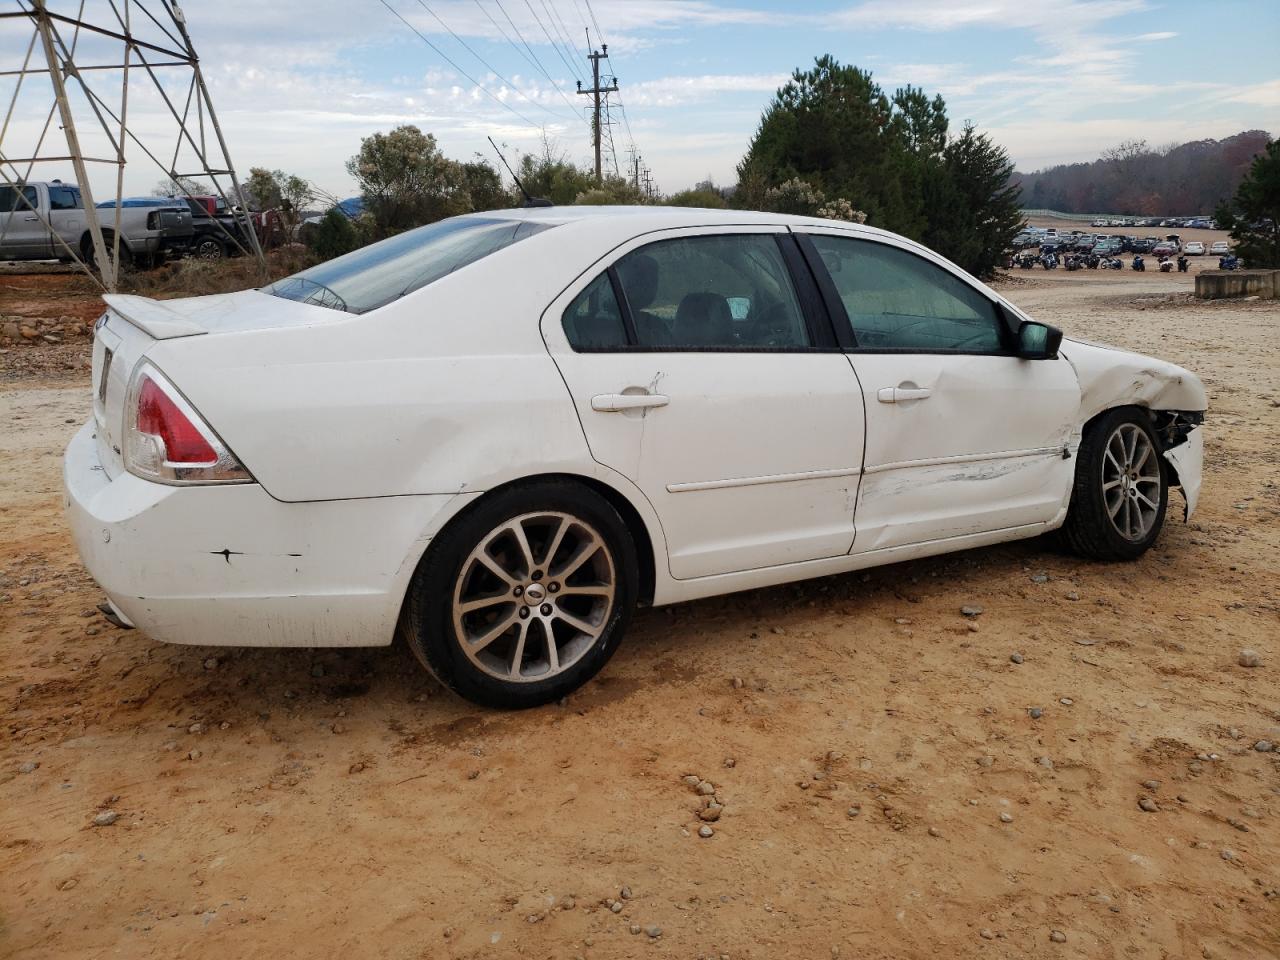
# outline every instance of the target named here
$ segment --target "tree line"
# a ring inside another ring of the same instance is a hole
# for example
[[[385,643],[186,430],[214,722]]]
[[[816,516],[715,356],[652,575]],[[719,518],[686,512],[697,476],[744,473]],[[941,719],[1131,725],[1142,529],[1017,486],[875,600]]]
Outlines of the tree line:
[[[1015,173],[1014,180],[1021,186],[1026,206],[1070,213],[1107,213],[1150,216],[1184,216],[1208,214],[1234,193],[1250,167],[1254,157],[1266,149],[1272,137],[1265,131],[1251,129],[1219,141],[1210,139],[1152,148],[1145,140],[1129,140],[1103,152],[1099,159],[1086,163],[1063,164],[1033,173]]]

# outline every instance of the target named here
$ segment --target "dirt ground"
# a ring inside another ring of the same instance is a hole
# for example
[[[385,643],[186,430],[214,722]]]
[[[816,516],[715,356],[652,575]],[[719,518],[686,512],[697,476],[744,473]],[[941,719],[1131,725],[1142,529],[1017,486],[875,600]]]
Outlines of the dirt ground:
[[[1085,564],[1038,540],[641,613],[621,651],[595,682],[560,705],[513,715],[480,710],[438,690],[400,647],[344,651],[170,647],[110,626],[93,609],[101,596],[78,562],[61,516],[60,451],[89,410],[86,341],[9,348],[0,362],[0,956],[29,958],[168,957],[589,958],[1259,958],[1280,956],[1280,754],[1254,750],[1257,740],[1280,741],[1280,303],[1194,302],[1186,275],[1034,271],[1005,281],[1011,298],[1071,333],[1157,354],[1197,370],[1211,391],[1204,495],[1190,526],[1171,521],[1157,547],[1133,565]],[[711,781],[725,808],[711,839],[701,838],[689,773]],[[0,277],[0,314],[34,295]],[[1259,651],[1261,667],[1239,666],[1241,648]],[[50,307],[67,314],[74,293],[62,289]]]

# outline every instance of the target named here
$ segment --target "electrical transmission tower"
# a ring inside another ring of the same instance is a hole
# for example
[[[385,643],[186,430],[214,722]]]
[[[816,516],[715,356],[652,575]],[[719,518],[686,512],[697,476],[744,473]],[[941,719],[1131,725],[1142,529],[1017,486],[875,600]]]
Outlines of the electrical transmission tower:
[[[619,91],[617,77],[606,77],[607,86],[601,87],[600,61],[607,58],[607,44],[602,44],[600,51],[594,50],[587,55],[592,64],[593,86],[589,89],[582,89],[581,81],[578,82],[578,94],[592,96],[593,102],[592,134],[594,151],[594,168],[597,184],[602,183],[602,110],[607,110],[607,95]]]
[[[15,212],[26,207],[60,245],[59,257],[74,262],[112,292],[118,283],[121,249],[120,224],[128,146],[136,147],[173,183],[174,196],[190,197],[193,180],[206,181],[236,219],[238,231],[229,231],[214,217],[228,244],[254,256],[265,269],[265,260],[209,94],[182,9],[170,0],[83,0],[62,13],[51,10],[49,0],[18,0],[18,10],[0,12],[0,26],[28,21],[32,32],[19,68],[0,70],[0,89],[12,82],[10,101],[0,129],[0,180],[13,184]],[[36,164],[71,162],[84,206],[84,236],[67,241],[29,201],[21,186],[29,180]],[[136,119],[129,121],[130,85],[154,87],[177,132],[171,145],[144,142]],[[89,164],[115,166],[113,201],[96,208]],[[43,153],[55,112],[66,144],[66,154]],[[42,100],[43,127],[29,122],[37,113],[17,110],[24,93]],[[15,156],[8,145],[25,125],[33,134],[34,147]],[[100,7],[98,17],[86,16],[86,4]],[[51,91],[53,100],[46,113],[43,108]],[[103,156],[86,155],[86,147]]]

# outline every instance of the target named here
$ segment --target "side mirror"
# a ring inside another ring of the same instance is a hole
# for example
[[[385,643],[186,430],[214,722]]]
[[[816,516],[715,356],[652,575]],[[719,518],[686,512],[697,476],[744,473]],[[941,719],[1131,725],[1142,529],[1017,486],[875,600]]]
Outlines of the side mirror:
[[[1056,358],[1063,335],[1061,330],[1052,326],[1032,321],[1024,321],[1019,328],[1017,338],[1017,356],[1023,359],[1038,360]]]

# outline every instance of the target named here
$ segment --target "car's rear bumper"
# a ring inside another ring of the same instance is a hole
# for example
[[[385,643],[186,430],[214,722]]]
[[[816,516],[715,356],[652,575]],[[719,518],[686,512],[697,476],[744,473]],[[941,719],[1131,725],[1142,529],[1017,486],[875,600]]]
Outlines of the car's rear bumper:
[[[64,467],[67,513],[73,536],[85,566],[124,616],[148,635],[171,643],[258,646],[372,646],[390,644],[407,584],[432,532],[458,498],[439,495],[296,503],[277,502],[258,484],[175,487],[149,482],[125,472],[109,479],[99,459],[94,440],[94,424],[85,424],[66,449]]]

